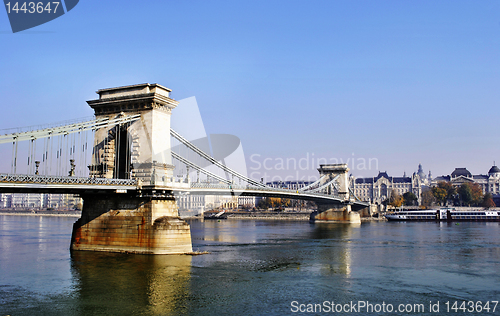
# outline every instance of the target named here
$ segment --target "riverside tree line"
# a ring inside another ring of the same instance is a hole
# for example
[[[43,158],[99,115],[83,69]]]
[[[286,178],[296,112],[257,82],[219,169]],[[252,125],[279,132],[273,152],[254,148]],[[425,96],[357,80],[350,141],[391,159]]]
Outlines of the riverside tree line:
[[[483,192],[480,185],[476,183],[464,183],[458,187],[453,186],[450,182],[442,181],[435,187],[423,189],[421,203],[422,206],[429,207],[436,204],[444,206],[448,205],[461,206],[471,206],[494,207],[496,206],[490,193],[483,194]],[[418,205],[418,198],[413,192],[407,192],[400,196],[395,190],[392,190],[390,197],[384,202],[388,205],[395,207],[399,207],[403,205],[408,206]]]

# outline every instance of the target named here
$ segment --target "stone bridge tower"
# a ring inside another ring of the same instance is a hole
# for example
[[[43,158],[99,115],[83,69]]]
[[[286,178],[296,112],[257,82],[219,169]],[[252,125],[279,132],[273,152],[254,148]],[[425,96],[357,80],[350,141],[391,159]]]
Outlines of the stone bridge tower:
[[[337,192],[335,192],[337,195],[341,196],[344,200],[348,201],[350,199],[348,177],[348,173],[349,169],[346,164],[329,164],[325,165],[321,165],[318,169],[321,178],[324,176],[324,180],[319,184],[322,185],[331,181],[336,178],[336,186]],[[328,194],[332,194],[333,192],[329,191]],[[331,187],[328,189],[331,190]]]
[[[170,150],[170,122],[171,110],[177,106],[178,102],[170,98],[171,90],[158,84],[141,84],[130,86],[97,90],[100,99],[87,101],[95,113],[96,119],[106,118],[112,120],[125,115],[140,115],[140,119],[126,124],[103,127],[95,132],[93,163],[90,167],[90,173],[92,177],[131,179],[141,180],[145,185],[151,184],[152,180],[166,182],[171,178],[173,169]]]
[[[320,186],[332,181],[335,183],[327,188],[329,195],[334,193],[343,199],[342,204],[324,204],[318,203],[318,211],[312,213],[310,219],[315,222],[330,221],[337,222],[360,223],[360,214],[357,212],[352,210],[352,206],[351,195],[349,189],[349,182],[348,175],[349,169],[347,164],[328,164],[324,165],[320,165],[318,169],[320,176],[325,178],[320,182]],[[333,189],[337,192],[332,192]]]
[[[74,224],[71,246],[72,250],[85,250],[155,254],[166,254],[187,253],[192,251],[190,228],[188,224],[180,219],[175,199],[169,187],[173,172],[170,148],[170,122],[171,110],[177,106],[178,102],[170,98],[170,89],[157,84],[143,84],[98,90],[99,99],[86,102],[94,109],[96,119],[105,118],[112,120],[125,115],[136,115],[138,120],[120,125],[104,126],[95,131],[94,154],[90,168],[91,177],[134,179],[138,180],[138,192],[117,192],[113,194],[92,194],[82,195],[84,202],[81,218]]]

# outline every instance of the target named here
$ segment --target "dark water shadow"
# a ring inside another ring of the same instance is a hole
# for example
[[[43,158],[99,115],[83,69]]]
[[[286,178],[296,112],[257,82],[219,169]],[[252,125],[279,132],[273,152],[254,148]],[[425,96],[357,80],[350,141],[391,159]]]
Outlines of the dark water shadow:
[[[75,295],[79,296],[75,315],[171,315],[184,314],[186,307],[186,301],[190,294],[191,262],[191,256],[173,255],[140,255],[105,253],[81,251],[72,251],[71,256],[71,269],[76,284]]]

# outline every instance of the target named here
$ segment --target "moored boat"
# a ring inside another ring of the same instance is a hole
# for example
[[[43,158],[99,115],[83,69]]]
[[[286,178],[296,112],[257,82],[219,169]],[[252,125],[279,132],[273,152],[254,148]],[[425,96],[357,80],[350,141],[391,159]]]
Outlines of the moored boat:
[[[440,208],[442,209],[426,210],[404,211],[399,211],[384,215],[390,221],[482,221],[493,222],[500,221],[500,211],[480,210],[457,210],[454,208]]]
[[[206,213],[205,212],[204,219],[227,219],[227,214],[225,214],[225,210],[222,211],[218,213],[214,213],[214,212],[208,214]]]

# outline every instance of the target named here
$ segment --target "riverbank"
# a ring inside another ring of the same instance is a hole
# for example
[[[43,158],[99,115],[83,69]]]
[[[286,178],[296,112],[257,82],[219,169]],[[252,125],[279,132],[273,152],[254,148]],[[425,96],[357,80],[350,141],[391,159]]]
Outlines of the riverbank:
[[[310,217],[310,212],[285,213],[273,212],[227,212],[227,219],[242,220],[269,220],[292,221],[309,221]],[[81,211],[58,211],[54,210],[50,211],[42,210],[33,211],[25,210],[0,210],[0,215],[23,216],[42,216],[65,217],[72,217],[79,218],[81,215]],[[386,217],[381,216],[379,217],[361,217],[361,222],[387,221]],[[188,217],[181,217],[186,220],[195,219],[202,219],[198,216],[192,216]]]
[[[289,213],[265,212],[253,212],[249,213],[227,213],[227,219],[250,220],[280,220],[301,221],[309,221],[310,216],[310,212]]]
[[[378,217],[361,217],[361,222],[372,222],[387,221],[387,217],[386,219],[385,217],[381,215]]]
[[[72,211],[74,210],[67,211],[49,210],[51,211],[43,210],[0,210],[0,215],[15,216],[41,216],[64,217],[74,217],[79,218],[81,215],[81,211]]]
[[[262,211],[260,212],[226,212],[225,215],[227,220],[269,220],[292,221],[309,221],[311,212],[274,212]],[[388,221],[385,217],[381,216],[377,218],[373,217],[362,217],[361,220],[362,222],[383,221]],[[190,217],[184,217],[182,218],[188,220],[191,219],[201,219],[201,216],[192,216]]]

